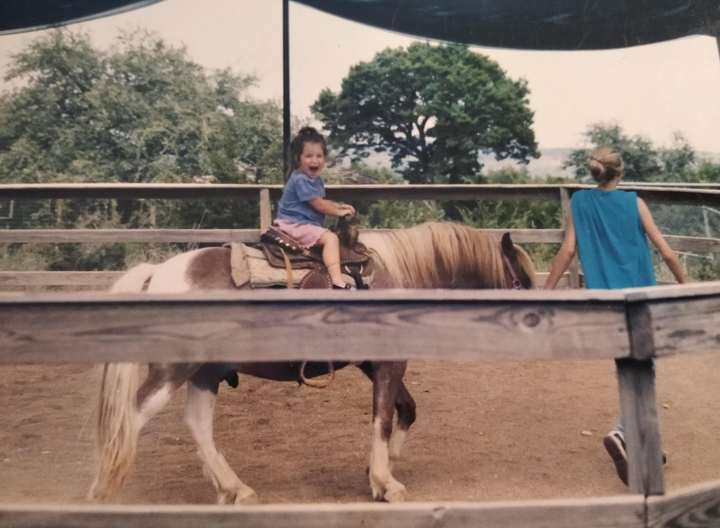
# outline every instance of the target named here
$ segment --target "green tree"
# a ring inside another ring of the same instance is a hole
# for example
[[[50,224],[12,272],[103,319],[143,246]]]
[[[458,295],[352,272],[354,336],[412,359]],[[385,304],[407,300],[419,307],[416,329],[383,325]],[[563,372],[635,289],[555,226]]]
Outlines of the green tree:
[[[245,168],[251,168],[256,180],[277,181],[282,177],[282,155],[281,111],[275,103],[250,101],[245,93],[255,80],[252,76],[234,74],[230,70],[208,71],[188,58],[186,49],[169,47],[161,38],[143,32],[123,33],[110,51],[94,48],[87,34],[58,30],[34,41],[13,58],[6,80],[21,80],[20,88],[0,96],[0,182],[182,182],[205,181],[227,183],[248,183]],[[240,211],[225,203],[212,217],[233,218],[241,223],[256,222],[250,207]],[[117,204],[122,225],[130,223],[140,203],[121,201]],[[185,213],[196,215],[197,205],[172,209],[181,224]],[[63,212],[72,224],[82,215],[69,204]]]
[[[641,182],[654,181],[685,181],[694,172],[696,160],[694,151],[682,134],[678,133],[674,135],[672,145],[668,148],[656,148],[650,140],[639,135],[627,136],[619,125],[599,123],[590,126],[584,135],[591,148],[573,150],[564,163],[563,168],[572,168],[577,179],[585,179],[589,177],[585,165],[593,148],[600,146],[610,146],[621,154],[625,163],[624,180]]]
[[[533,114],[528,105],[527,96],[529,92],[526,82],[510,80],[497,63],[460,45],[435,45],[416,43],[406,49],[387,49],[377,54],[371,62],[354,65],[344,80],[339,95],[325,89],[311,108],[329,132],[329,142],[344,154],[349,153],[362,159],[372,151],[390,153],[393,167],[412,183],[462,183],[467,178],[474,180],[482,167],[478,155],[493,153],[498,160],[511,158],[526,162],[539,156],[532,127]]]
[[[161,38],[141,31],[122,34],[110,50],[96,49],[87,34],[58,29],[39,38],[13,56],[6,80],[18,80],[16,89],[0,94],[0,183],[99,182],[193,182],[246,183],[253,181],[277,182],[282,180],[282,126],[280,109],[275,103],[251,101],[246,92],[256,79],[226,70],[210,72],[189,58],[185,49],[168,46]],[[163,227],[256,227],[259,217],[257,204],[234,201],[199,202],[191,201],[158,203],[151,201],[60,200],[52,202],[18,202],[14,227],[149,227],[151,217],[158,219]],[[95,269],[123,267],[123,253],[119,248],[94,246],[90,251],[62,244],[48,250],[46,261],[55,269]]]

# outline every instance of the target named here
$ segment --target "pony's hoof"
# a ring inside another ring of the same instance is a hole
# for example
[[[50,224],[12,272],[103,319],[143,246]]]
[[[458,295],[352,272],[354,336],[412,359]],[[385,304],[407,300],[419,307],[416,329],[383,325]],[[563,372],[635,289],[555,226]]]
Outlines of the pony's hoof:
[[[385,496],[384,498],[386,502],[390,503],[394,503],[405,502],[409,500],[409,495],[406,489],[403,487],[400,489],[386,492]]]
[[[257,496],[254,491],[251,495],[244,497],[239,497],[241,496],[236,497],[235,502],[236,505],[254,505],[260,503]]]
[[[218,494],[218,504],[252,505],[258,503],[258,499],[254,490],[247,488],[249,489],[237,490]]]
[[[405,487],[401,484],[397,483],[397,485],[387,489],[384,493],[380,490],[372,488],[372,492],[374,501],[379,502],[396,503],[401,502],[405,502],[409,500],[409,495]]]

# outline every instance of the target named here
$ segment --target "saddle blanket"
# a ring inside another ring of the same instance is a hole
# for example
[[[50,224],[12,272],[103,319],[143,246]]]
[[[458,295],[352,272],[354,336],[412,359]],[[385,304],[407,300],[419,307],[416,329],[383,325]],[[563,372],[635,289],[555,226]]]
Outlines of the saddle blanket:
[[[234,282],[237,287],[263,288],[286,287],[288,280],[288,273],[291,274],[293,284],[296,289],[304,278],[314,270],[310,269],[293,269],[289,270],[270,266],[263,251],[259,249],[239,243],[234,242],[229,244],[231,249],[231,269]],[[350,285],[355,285],[354,280],[348,275],[342,275]],[[372,276],[362,278],[367,285],[372,283]]]

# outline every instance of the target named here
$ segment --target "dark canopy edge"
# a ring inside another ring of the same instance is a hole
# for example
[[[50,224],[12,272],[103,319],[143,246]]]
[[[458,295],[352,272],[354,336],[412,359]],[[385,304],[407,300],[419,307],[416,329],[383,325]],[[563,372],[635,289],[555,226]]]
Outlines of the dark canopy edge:
[[[162,1],[163,0],[54,0],[0,0],[0,35],[34,31],[78,23],[118,14],[140,8]]]
[[[403,34],[436,40],[488,47],[536,50],[595,50],[621,48],[656,43],[695,35],[720,36],[720,1],[716,0],[607,0],[590,4],[584,0],[444,0],[415,0],[411,2],[395,0],[292,0],[298,3],[353,21]]]

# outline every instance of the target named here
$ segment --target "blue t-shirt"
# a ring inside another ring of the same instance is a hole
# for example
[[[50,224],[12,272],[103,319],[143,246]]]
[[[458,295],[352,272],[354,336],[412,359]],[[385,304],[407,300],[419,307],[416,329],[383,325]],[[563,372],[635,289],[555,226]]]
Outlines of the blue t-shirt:
[[[307,201],[320,197],[324,199],[325,195],[324,182],[320,176],[314,179],[299,171],[294,170],[284,188],[282,196],[279,202],[278,213],[278,218],[284,220],[300,224],[310,224],[322,227],[324,223],[325,215],[312,207]]]
[[[585,278],[586,287],[593,289],[615,289],[635,287],[653,286],[657,284],[646,235],[638,209],[636,193],[617,190],[607,191],[596,189],[587,189],[573,193],[571,205],[580,258]]]

